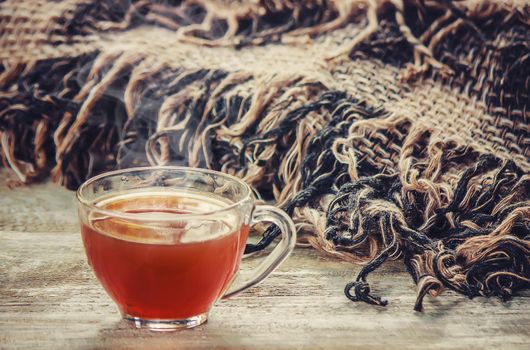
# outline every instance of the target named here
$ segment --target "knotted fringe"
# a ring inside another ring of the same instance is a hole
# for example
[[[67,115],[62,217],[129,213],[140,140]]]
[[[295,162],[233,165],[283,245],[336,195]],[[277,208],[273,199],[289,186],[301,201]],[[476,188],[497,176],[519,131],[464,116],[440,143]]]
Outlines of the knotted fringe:
[[[73,34],[122,30],[145,23],[175,30],[177,41],[207,46],[239,47],[251,45],[262,45],[273,42],[300,44],[309,43],[311,38],[340,28],[364,15],[368,22],[366,27],[348,43],[335,52],[325,55],[329,61],[352,54],[358,46],[375,34],[379,29],[379,17],[392,17],[403,37],[413,50],[413,62],[402,72],[405,79],[411,79],[434,68],[443,76],[454,75],[454,70],[434,56],[438,46],[447,38],[463,28],[484,43],[488,44],[475,22],[494,19],[502,25],[515,21],[529,23],[530,7],[523,1],[491,1],[473,0],[457,1],[373,0],[259,0],[234,4],[229,2],[202,0],[166,1],[156,2],[144,0],[131,1],[114,0],[90,3],[65,25],[69,34]],[[416,35],[407,21],[407,16],[414,16],[422,26],[433,13],[437,16],[420,35]]]
[[[435,296],[448,288],[468,296],[498,296],[506,299],[519,290],[530,288],[530,178],[527,164],[518,164],[485,148],[467,145],[456,138],[444,137],[444,131],[408,115],[399,115],[373,106],[329,85],[327,81],[293,73],[256,74],[242,71],[176,68],[144,53],[110,50],[69,57],[0,65],[0,141],[2,160],[22,183],[32,183],[51,174],[54,180],[72,189],[91,176],[111,168],[150,164],[179,164],[216,169],[239,176],[253,186],[264,199],[273,201],[293,216],[300,233],[300,242],[329,255],[364,265],[356,279],[345,287],[346,297],[378,305],[388,303],[372,293],[366,277],[389,259],[402,259],[418,288],[415,310],[420,310],[426,294]],[[378,32],[380,16],[393,18],[403,41],[411,45],[413,62],[402,69],[404,79],[416,78],[433,69],[433,76],[445,79],[456,71],[452,61],[436,49],[446,38],[463,26],[486,45],[490,45],[474,23],[494,17],[502,23],[529,20],[524,8],[471,1],[460,2],[358,1],[261,1],[237,7],[219,2],[195,0],[176,4],[145,1],[94,1],[64,24],[65,30],[76,35],[123,30],[141,24],[154,24],[174,30],[179,40],[200,45],[237,47],[275,42],[304,43],[316,36],[338,29],[365,13],[368,25],[352,41],[328,56],[330,66],[339,65],[348,55],[355,55],[360,45]],[[505,84],[513,74],[527,74],[528,44],[515,42],[517,56],[505,73]],[[269,227],[258,244],[247,246],[247,253],[264,249],[279,235],[276,227]],[[421,23],[423,17],[437,16],[420,36],[406,21],[411,10]],[[507,86],[520,95],[528,92],[528,86]],[[516,106],[524,111],[525,101]],[[495,48],[502,55],[506,48]]]

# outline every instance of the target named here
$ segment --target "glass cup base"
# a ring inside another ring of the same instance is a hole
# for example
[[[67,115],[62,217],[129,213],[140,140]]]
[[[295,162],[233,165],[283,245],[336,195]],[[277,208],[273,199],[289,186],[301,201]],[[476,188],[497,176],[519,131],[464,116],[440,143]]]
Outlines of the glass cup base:
[[[177,331],[179,330],[193,328],[202,324],[206,322],[208,318],[208,314],[206,313],[184,319],[179,319],[161,320],[157,319],[149,320],[136,317],[125,314],[123,314],[123,318],[128,321],[136,328],[140,328],[147,329],[152,331],[165,332]]]

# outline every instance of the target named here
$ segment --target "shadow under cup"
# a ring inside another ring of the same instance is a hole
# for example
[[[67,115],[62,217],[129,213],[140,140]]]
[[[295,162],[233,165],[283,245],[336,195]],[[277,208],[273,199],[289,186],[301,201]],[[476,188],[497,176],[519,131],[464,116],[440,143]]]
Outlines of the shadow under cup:
[[[209,310],[217,300],[231,296],[262,281],[290,254],[296,241],[294,224],[284,212],[272,206],[256,206],[250,187],[235,177],[214,171],[181,167],[148,167],[120,170],[99,175],[82,184],[77,193],[81,233],[88,261],[98,279],[119,308],[124,318],[133,321],[137,327],[145,327],[155,330],[171,330],[194,327],[206,321]],[[282,232],[282,240],[254,272],[250,280],[228,290],[238,270],[248,236],[250,225],[259,221],[267,221],[278,225]]]

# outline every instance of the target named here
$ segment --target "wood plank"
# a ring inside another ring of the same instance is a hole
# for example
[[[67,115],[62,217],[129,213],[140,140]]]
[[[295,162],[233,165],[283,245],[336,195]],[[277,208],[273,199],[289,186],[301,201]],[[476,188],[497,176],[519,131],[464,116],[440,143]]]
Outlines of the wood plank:
[[[86,263],[77,225],[73,193],[50,183],[8,190],[4,180],[0,180],[0,348],[186,348],[354,348],[364,349],[399,348],[415,349],[530,348],[530,293],[504,303],[496,299],[479,298],[471,300],[449,291],[438,298],[427,298],[424,313],[414,312],[415,287],[399,262],[386,266],[372,276],[373,288],[390,301],[389,307],[383,308],[349,302],[341,291],[358,268],[348,263],[326,260],[310,249],[297,249],[281,268],[262,284],[230,300],[218,303],[212,311],[208,323],[193,330],[164,334],[134,329],[120,318],[115,306],[100,286]],[[259,260],[259,255],[245,259],[243,272],[248,272]]]

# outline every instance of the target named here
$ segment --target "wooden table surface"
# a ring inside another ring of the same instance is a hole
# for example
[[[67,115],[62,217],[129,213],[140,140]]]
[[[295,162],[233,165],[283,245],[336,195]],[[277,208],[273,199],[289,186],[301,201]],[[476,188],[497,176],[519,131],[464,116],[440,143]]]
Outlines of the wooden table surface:
[[[426,298],[424,313],[414,312],[415,288],[410,278],[399,263],[391,264],[372,276],[372,287],[391,302],[386,308],[351,302],[343,296],[343,288],[358,268],[348,263],[326,260],[311,250],[299,248],[273,275],[260,285],[230,300],[221,302],[214,306],[207,323],[194,329],[172,333],[157,333],[133,328],[120,317],[113,303],[96,280],[86,262],[78,229],[73,193],[50,183],[8,190],[4,170],[0,175],[0,349],[23,348],[57,349],[126,348],[287,348],[428,349],[477,348],[530,349],[530,292],[505,303],[495,299],[478,298],[470,300],[449,291],[438,298]],[[259,256],[244,259],[245,272],[257,263]]]

